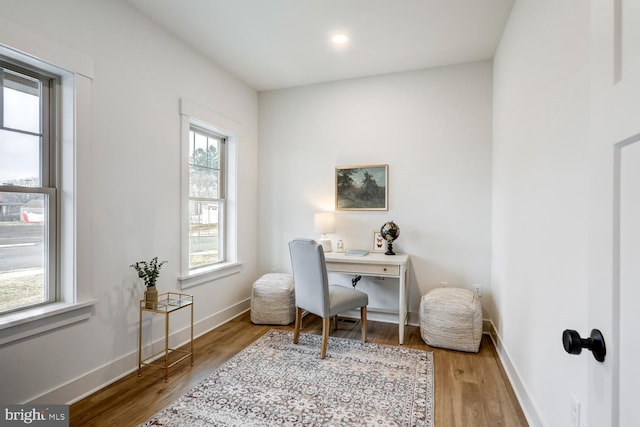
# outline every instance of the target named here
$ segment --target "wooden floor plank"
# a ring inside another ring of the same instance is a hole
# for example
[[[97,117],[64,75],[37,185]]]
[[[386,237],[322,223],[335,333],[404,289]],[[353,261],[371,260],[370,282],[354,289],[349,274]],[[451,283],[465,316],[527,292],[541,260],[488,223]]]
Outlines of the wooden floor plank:
[[[244,313],[194,341],[195,365],[191,367],[188,360],[170,370],[169,382],[165,383],[161,370],[146,368],[140,378],[135,372],[72,405],[70,409],[70,426],[86,427],[123,426],[135,426],[145,421],[201,381],[215,369],[272,328],[293,331],[293,325],[283,326],[255,325],[251,323],[249,313]],[[475,354],[428,347],[421,338],[419,327],[409,326],[405,328],[405,346],[434,352],[435,422],[437,427],[528,426],[526,420],[499,360],[494,346],[488,336],[483,336],[480,352]],[[368,342],[390,345],[398,345],[397,325],[368,320]],[[331,336],[360,340],[360,322],[345,321],[339,320],[337,330],[331,330]],[[302,333],[321,334],[321,319],[309,314],[303,321]],[[329,343],[328,355],[332,349]]]

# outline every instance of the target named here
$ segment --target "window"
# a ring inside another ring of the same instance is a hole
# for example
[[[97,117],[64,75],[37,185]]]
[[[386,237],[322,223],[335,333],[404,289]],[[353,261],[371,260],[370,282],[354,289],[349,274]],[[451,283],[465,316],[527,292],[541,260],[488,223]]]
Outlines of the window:
[[[93,59],[30,31],[0,25],[0,39],[11,40],[14,46],[0,44],[0,185],[0,298],[8,302],[0,310],[0,346],[88,319],[97,300],[91,296],[90,277],[87,269],[79,269],[76,230],[89,220],[77,217],[76,160],[84,161],[76,149],[78,140],[91,145],[91,101],[93,70]]]
[[[60,295],[57,278],[58,194],[57,148],[56,101],[60,78],[44,71],[8,58],[0,56],[0,314],[26,309],[34,306],[57,301]]]
[[[191,124],[189,134],[189,270],[202,268],[226,261],[225,254],[225,214],[226,208],[225,199],[226,191],[225,187],[226,137],[196,125]]]
[[[241,128],[237,122],[192,102],[182,99],[180,103],[181,125],[181,165],[182,169],[181,190],[182,195],[181,244],[181,274],[179,278],[182,289],[206,283],[241,271],[241,265],[237,260],[237,185],[236,180],[237,158],[237,135],[241,132]]]

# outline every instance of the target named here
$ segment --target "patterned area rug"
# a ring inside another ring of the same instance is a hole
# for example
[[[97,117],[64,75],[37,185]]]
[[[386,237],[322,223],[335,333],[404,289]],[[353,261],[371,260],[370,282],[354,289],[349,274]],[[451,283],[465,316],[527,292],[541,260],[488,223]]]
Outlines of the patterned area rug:
[[[269,332],[217,369],[206,379],[146,422],[143,426],[340,426],[433,426],[433,353],[400,347],[372,344],[354,340],[330,337],[327,356],[324,360],[320,359],[321,336],[301,333],[298,346],[292,343],[293,332],[275,330]]]

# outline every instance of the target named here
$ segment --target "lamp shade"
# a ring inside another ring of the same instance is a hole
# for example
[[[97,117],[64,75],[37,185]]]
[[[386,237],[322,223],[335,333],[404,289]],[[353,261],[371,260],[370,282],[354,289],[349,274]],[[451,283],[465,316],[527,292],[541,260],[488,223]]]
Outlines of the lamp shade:
[[[315,232],[322,234],[333,233],[335,232],[335,217],[333,213],[329,212],[323,212],[321,213],[316,213],[314,216],[314,222]]]

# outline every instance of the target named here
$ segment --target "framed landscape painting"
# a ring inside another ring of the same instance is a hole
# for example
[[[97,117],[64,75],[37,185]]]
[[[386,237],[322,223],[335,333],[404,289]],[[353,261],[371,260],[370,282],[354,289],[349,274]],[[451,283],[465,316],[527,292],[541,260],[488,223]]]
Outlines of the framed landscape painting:
[[[388,165],[365,165],[361,166],[350,166],[336,167],[336,195],[335,204],[336,210],[388,210]]]

